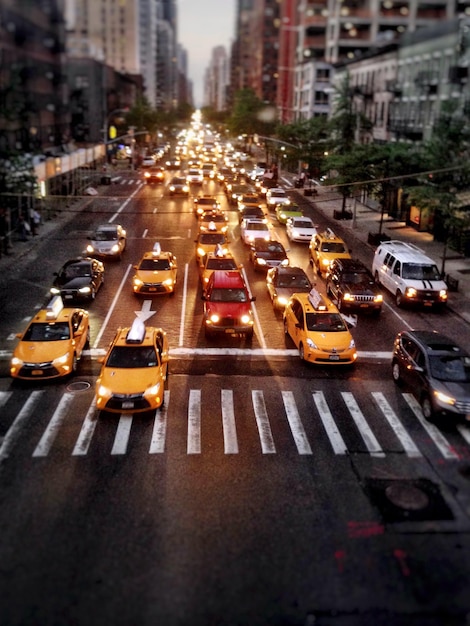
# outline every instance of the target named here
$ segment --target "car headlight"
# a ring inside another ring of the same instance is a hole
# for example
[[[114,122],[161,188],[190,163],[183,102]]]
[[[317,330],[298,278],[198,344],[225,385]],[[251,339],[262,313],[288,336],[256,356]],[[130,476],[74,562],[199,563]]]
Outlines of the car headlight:
[[[120,249],[119,245],[118,244],[114,244],[111,249],[111,252],[116,253],[118,253]]]
[[[164,286],[165,285],[170,286],[173,284],[173,279],[171,278],[169,278],[163,281]]]
[[[209,319],[210,319],[210,322],[215,323],[219,322],[220,318],[221,317],[217,314],[212,314]]]
[[[285,267],[289,265],[289,260],[287,259],[283,259],[281,262],[281,266]]]
[[[12,357],[10,363],[12,367],[22,367],[24,362],[24,361],[20,359],[17,357]]]
[[[259,265],[266,265],[266,260],[263,258],[256,258],[256,263]]]
[[[84,294],[89,293],[91,292],[91,288],[88,286],[84,287],[83,287],[78,290],[80,294],[81,293]]]
[[[354,297],[353,295],[349,293],[345,293],[343,297],[343,300],[349,302],[350,302],[354,301]]]
[[[355,348],[355,343],[354,339],[351,339],[350,344],[349,343],[348,349],[352,349]]]
[[[449,405],[453,406],[456,402],[455,398],[454,398],[443,393],[439,391],[434,391],[434,394],[436,398],[440,403]]]
[[[321,262],[322,264],[325,268],[329,267],[329,266],[331,263],[331,261],[327,259],[323,259]]]
[[[133,282],[134,286],[141,286],[143,283],[143,281],[137,277],[134,277]]]
[[[98,397],[98,398],[105,399],[111,397],[112,393],[112,391],[108,388],[103,385],[99,384],[97,388],[96,393]]]
[[[144,397],[148,397],[157,396],[159,392],[161,387],[161,383],[159,382],[154,385],[148,388],[144,391]]]
[[[318,349],[318,347],[315,343],[311,338],[307,337],[306,342],[309,347],[314,349]]]
[[[374,302],[377,303],[381,303],[383,302],[383,298],[382,294],[379,294],[374,297]]]
[[[148,178],[150,177],[150,173],[149,172],[145,172],[144,177]]]
[[[70,354],[68,351],[67,353],[60,357],[58,357],[53,360],[53,364],[56,365],[65,365],[70,359]]]
[[[447,300],[448,295],[446,290],[440,290],[439,293],[439,299],[442,300]]]
[[[60,294],[60,289],[56,287],[52,287],[50,290],[50,293],[54,295],[56,295]]]
[[[183,191],[185,192],[189,192],[189,188],[186,184],[184,187],[183,185]]]
[[[88,244],[86,248],[87,253],[93,253],[94,251],[94,247],[90,244]]]
[[[172,184],[169,188],[170,191],[173,192],[175,191],[175,188]]]
[[[415,288],[409,287],[406,290],[406,297],[412,298],[416,296],[417,295],[417,291]]]
[[[248,314],[243,314],[241,318],[241,322],[244,324],[250,324],[252,321],[251,316]]]
[[[277,296],[276,298],[279,305],[286,306],[287,302],[288,302],[288,298],[287,298],[283,296]]]

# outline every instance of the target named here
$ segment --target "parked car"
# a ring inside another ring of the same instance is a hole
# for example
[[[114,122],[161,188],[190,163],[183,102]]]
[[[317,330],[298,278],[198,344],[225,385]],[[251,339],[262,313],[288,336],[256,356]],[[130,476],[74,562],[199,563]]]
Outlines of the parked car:
[[[447,420],[462,417],[468,422],[470,421],[470,354],[453,340],[438,332],[427,330],[411,330],[399,332],[395,339],[392,360],[392,377],[398,385],[406,385],[419,403],[425,419],[432,421],[439,418]]]
[[[327,293],[335,302],[339,310],[344,310],[369,311],[379,316],[382,309],[383,297],[372,275],[365,265],[359,261],[347,258],[338,258],[333,260],[327,271],[326,280],[326,289]]]

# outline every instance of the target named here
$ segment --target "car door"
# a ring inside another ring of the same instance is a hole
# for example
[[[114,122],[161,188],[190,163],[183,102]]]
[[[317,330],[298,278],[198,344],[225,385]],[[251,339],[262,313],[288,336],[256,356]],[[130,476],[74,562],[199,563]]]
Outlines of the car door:
[[[82,311],[75,311],[72,315],[71,322],[73,336],[75,343],[75,350],[78,358],[80,358],[81,354],[87,343],[88,333],[88,327],[87,318]]]

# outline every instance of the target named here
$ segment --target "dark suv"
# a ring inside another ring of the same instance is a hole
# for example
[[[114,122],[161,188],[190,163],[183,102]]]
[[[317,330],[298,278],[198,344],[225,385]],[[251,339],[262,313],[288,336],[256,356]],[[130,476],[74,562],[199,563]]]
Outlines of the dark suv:
[[[406,384],[419,403],[424,417],[431,421],[439,415],[448,415],[456,417],[462,415],[470,422],[470,355],[452,340],[436,331],[423,330],[401,331],[395,338],[392,362],[392,376],[397,385]]]
[[[375,283],[372,275],[366,267],[359,261],[346,258],[338,258],[333,260],[327,272],[326,281],[326,287],[327,293],[337,304],[338,309],[363,310],[370,311],[377,315],[381,312],[383,297]]]

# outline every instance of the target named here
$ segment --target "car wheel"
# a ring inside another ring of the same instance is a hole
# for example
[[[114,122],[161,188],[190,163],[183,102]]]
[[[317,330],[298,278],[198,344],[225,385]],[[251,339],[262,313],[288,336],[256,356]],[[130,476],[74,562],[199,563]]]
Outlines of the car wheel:
[[[427,421],[434,421],[435,415],[431,400],[428,395],[424,395],[421,399],[420,403],[422,412],[424,417]]]
[[[78,361],[76,353],[74,353],[72,362],[72,366],[71,373],[75,373],[77,371],[78,365]]]
[[[96,296],[96,291],[94,287],[92,287],[90,297],[91,300],[94,301]]]
[[[300,360],[304,361],[305,359],[304,347],[302,342],[299,344],[299,348],[298,348]]]
[[[380,286],[381,283],[380,282],[379,275],[377,271],[376,271],[374,276],[374,280],[377,285]]]
[[[401,369],[398,361],[395,359],[392,363],[392,377],[394,381],[397,385],[402,385],[403,381],[403,379],[401,373]]]
[[[88,327],[87,332],[85,343],[84,345],[85,349],[88,349],[90,346],[90,330]]]
[[[396,304],[398,307],[402,307],[403,305],[403,296],[400,290],[397,290],[395,298]]]

